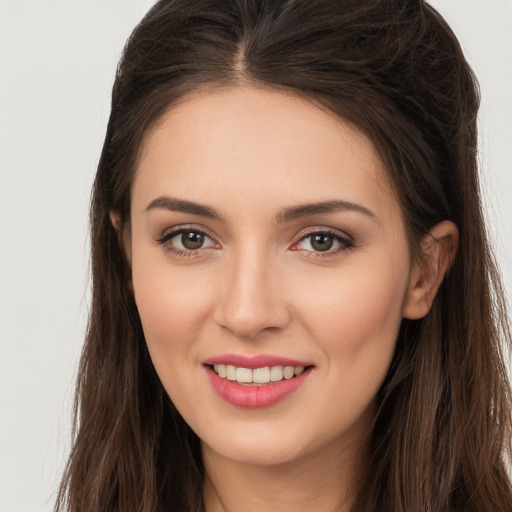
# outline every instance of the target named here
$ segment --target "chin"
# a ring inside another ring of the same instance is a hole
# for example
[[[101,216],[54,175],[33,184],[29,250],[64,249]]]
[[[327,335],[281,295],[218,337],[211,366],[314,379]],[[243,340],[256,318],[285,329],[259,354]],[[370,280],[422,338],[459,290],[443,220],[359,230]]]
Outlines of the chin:
[[[257,446],[236,446],[231,445],[225,449],[216,450],[210,446],[209,449],[214,451],[219,455],[224,458],[239,464],[255,466],[276,466],[289,463],[299,458],[299,454],[294,450],[288,450],[282,447],[271,446],[262,448]]]
[[[250,465],[271,466],[286,464],[312,455],[322,447],[318,445],[320,440],[313,440],[299,432],[294,433],[281,428],[276,434],[261,425],[260,428],[246,429],[240,429],[235,432],[224,431],[224,436],[214,436],[210,430],[207,440],[202,441],[203,454],[209,452],[226,459],[242,464]]]

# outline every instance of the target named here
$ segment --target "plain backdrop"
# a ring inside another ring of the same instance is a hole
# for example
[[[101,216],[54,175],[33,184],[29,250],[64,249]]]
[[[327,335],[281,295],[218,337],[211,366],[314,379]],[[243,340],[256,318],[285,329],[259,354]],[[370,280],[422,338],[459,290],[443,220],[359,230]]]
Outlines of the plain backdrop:
[[[90,188],[99,156],[109,110],[110,91],[116,65],[126,37],[151,4],[151,0],[0,0],[0,512],[35,512],[51,510],[69,447],[73,386],[85,326],[89,301],[87,219]],[[432,2],[453,27],[481,83],[480,150],[482,181],[491,234],[502,269],[509,302],[512,298],[512,173],[510,168],[512,161],[512,0],[437,0]]]

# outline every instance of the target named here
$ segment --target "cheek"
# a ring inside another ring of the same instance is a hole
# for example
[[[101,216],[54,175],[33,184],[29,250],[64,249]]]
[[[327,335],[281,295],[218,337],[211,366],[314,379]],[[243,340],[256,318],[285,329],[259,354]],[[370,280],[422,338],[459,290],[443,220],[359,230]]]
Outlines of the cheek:
[[[344,285],[316,294],[309,294],[303,305],[303,312],[307,311],[308,331],[323,354],[323,365],[327,370],[323,375],[322,389],[332,390],[324,401],[317,400],[311,412],[314,429],[322,429],[325,438],[336,435],[338,430],[365,429],[366,411],[371,417],[375,398],[388,372],[395,348],[397,335],[401,321],[402,302],[406,287],[406,277],[399,272],[385,273],[377,271],[351,272],[338,281]]]
[[[356,375],[369,374],[376,371],[385,373],[393,352],[399,327],[402,319],[402,306],[407,287],[408,275],[397,266],[389,264],[364,268],[344,270],[342,275],[330,281],[340,284],[336,286],[328,285],[316,288],[317,292],[306,294],[301,308],[307,315],[308,329],[328,359]]]
[[[177,357],[181,358],[190,355],[188,349],[204,323],[211,305],[211,292],[202,284],[206,282],[197,271],[193,272],[171,271],[170,265],[144,265],[144,260],[138,261],[134,258],[133,267],[133,281],[135,298],[149,350],[154,360],[155,366],[158,366],[158,358],[172,354],[173,358]]]

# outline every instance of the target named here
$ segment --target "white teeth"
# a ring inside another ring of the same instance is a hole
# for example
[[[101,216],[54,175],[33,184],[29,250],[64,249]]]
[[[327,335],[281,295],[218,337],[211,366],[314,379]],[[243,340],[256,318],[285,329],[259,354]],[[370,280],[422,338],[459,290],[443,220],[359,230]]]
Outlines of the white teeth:
[[[236,367],[232,365],[226,365],[226,378],[233,381],[236,380]]]
[[[270,382],[270,369],[267,367],[263,368],[258,368],[253,370],[252,382],[256,383],[265,384]]]
[[[306,367],[279,366],[251,369],[240,367],[236,367],[233,365],[215,364],[213,367],[214,370],[220,377],[243,384],[249,384],[253,383],[260,384],[267,384],[271,382],[278,382],[284,379],[288,380],[303,373]]]
[[[283,367],[281,366],[275,366],[277,367],[272,367],[270,370],[270,377],[271,381],[275,382],[280,381],[283,379]]]
[[[215,370],[218,374],[220,377],[225,378],[226,376],[226,367],[224,364],[214,365]]]
[[[251,383],[253,378],[253,372],[251,369],[243,368],[237,368],[236,371],[236,378],[237,382],[242,383]]]
[[[288,366],[284,368],[283,373],[284,378],[288,380],[294,377],[294,368],[290,366]]]

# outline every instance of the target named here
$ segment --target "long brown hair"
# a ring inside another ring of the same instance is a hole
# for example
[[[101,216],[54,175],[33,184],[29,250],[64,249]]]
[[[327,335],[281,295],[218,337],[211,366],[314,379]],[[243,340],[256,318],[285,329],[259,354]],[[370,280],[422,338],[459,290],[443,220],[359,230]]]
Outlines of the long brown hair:
[[[420,241],[438,221],[449,219],[460,228],[459,252],[425,319],[402,322],[391,367],[378,397],[379,409],[371,439],[371,462],[353,508],[354,512],[471,512],[511,512],[512,490],[507,470],[511,445],[511,395],[503,353],[511,339],[499,277],[488,243],[481,209],[477,171],[477,137],[478,85],[453,32],[433,8],[421,0],[161,0],[150,10],[128,40],[117,73],[112,96],[112,110],[94,186],[91,209],[93,300],[76,392],[74,442],[55,510],[84,511],[203,511],[201,490],[203,473],[198,439],[180,416],[161,385],[148,354],[135,302],[127,284],[131,273],[124,248],[129,237],[130,188],[144,137],[167,109],[197,89],[247,83],[301,94],[356,126],[370,137],[383,158],[403,210],[412,254],[421,258]],[[119,211],[122,221],[117,232],[112,226],[108,212]]]

